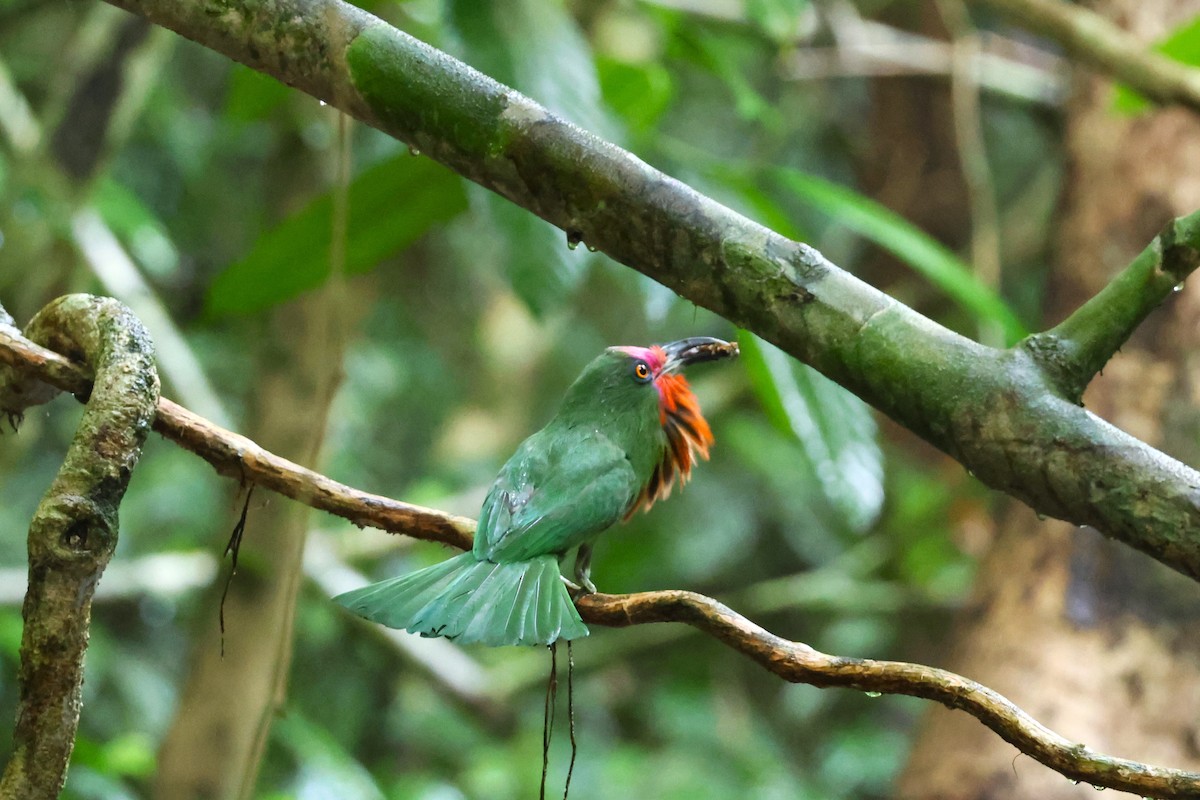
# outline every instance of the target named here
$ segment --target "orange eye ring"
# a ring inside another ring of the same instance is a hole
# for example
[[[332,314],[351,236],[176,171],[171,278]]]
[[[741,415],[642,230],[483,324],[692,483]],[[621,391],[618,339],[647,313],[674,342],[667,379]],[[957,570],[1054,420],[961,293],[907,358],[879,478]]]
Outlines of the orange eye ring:
[[[651,375],[651,371],[647,363],[643,361],[636,361],[633,372],[635,379],[641,382],[645,382],[649,380]]]

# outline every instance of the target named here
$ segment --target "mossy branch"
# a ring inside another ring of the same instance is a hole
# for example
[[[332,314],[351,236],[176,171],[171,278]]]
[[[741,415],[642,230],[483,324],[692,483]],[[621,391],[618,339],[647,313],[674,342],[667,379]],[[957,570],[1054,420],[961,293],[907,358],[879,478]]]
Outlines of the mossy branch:
[[[1040,513],[1095,528],[1149,554],[1190,577],[1200,579],[1200,481],[1200,474],[1083,411],[1030,347],[1001,351],[974,343],[934,323],[836,267],[813,248],[778,235],[645,164],[630,153],[560,119],[530,99],[341,0],[176,0],[109,0],[346,111],[563,229],[569,241],[582,241],[766,339],[814,367],[956,459],[985,484],[1015,496]],[[1187,246],[1200,246],[1190,225]]]
[[[1134,260],[1103,289],[1053,329],[1027,338],[1022,345],[1038,362],[1062,395],[1076,403],[1080,402],[1084,389],[1143,320],[1181,285],[1200,263],[1200,212],[1186,217],[1172,220]]]
[[[749,657],[774,674],[793,682],[924,698],[971,714],[1021,751],[1067,777],[1102,787],[1116,788],[1149,797],[1178,798],[1200,795],[1200,774],[1157,767],[1100,754],[1053,733],[997,692],[953,673],[917,664],[831,656],[775,635],[709,597],[685,591],[661,591],[627,595],[592,594],[575,600],[585,622],[615,627],[662,622],[686,623]],[[251,441],[200,418],[168,400],[160,399],[154,429],[209,461],[221,473],[273,489],[313,507],[335,513],[353,522],[465,549],[470,547],[475,521],[361,492],[263,450]],[[86,390],[86,372],[68,360],[0,331],[0,361],[25,368],[26,373]]]
[[[361,527],[369,526],[391,531],[401,531],[416,538],[443,543],[463,549],[470,547],[474,521],[353,489],[263,449],[253,441],[210,422],[166,398],[159,397],[152,425],[155,431],[210,463],[218,473],[246,484],[256,484],[307,505],[340,516]],[[73,393],[86,395],[92,383],[87,368],[25,338],[18,330],[0,325],[0,363],[13,368],[15,375],[6,379],[4,368],[0,366],[0,414],[16,407],[4,405],[4,388],[8,385],[32,386],[43,382]],[[53,395],[53,391],[36,393],[41,402]],[[34,392],[29,387],[21,393],[27,398]]]
[[[96,382],[74,379],[86,372],[84,366],[73,366],[69,388],[88,398],[85,410],[59,473],[37,508],[28,534],[29,576],[23,611],[24,626],[20,653],[19,690],[13,754],[0,779],[0,800],[56,797],[63,786],[80,714],[83,668],[93,591],[116,546],[118,530],[118,508],[150,427],[159,390],[151,342],[139,321],[115,300],[70,294],[53,302],[36,315],[27,328],[30,339],[77,356]],[[44,399],[44,391],[4,392],[14,385],[29,385],[27,376],[0,366],[0,412],[19,415],[25,406],[15,404],[15,397]],[[13,336],[11,326],[0,325],[4,336]],[[41,366],[45,372],[55,372],[55,367]]]

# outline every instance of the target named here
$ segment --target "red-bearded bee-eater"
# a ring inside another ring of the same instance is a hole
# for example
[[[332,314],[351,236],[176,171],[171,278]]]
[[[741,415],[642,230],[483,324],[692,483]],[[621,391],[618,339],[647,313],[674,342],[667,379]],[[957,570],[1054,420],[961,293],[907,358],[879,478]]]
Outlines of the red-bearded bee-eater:
[[[686,482],[697,456],[706,458],[714,437],[685,378],[677,372],[688,364],[735,356],[738,345],[707,337],[692,337],[661,346],[608,348],[590,363],[570,387],[555,417],[541,430],[524,441],[500,471],[483,505],[472,550],[430,567],[337,596],[335,600],[358,615],[392,628],[469,643],[492,645],[547,645],[588,635],[560,574],[558,561],[577,548],[574,576],[585,591],[596,591],[590,579],[591,543],[601,532],[669,494],[676,480]]]

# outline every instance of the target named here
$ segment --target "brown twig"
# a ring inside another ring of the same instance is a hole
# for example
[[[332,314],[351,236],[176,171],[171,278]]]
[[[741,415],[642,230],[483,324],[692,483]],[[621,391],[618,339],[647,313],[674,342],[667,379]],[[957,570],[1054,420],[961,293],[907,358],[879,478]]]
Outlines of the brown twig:
[[[1088,413],[1046,380],[1045,358],[1031,357],[1030,349],[1000,351],[982,346],[944,328],[837,267],[809,245],[784,238],[655,169],[632,154],[565,121],[528,98],[342,0],[179,0],[109,0],[329,103],[561,228],[570,242],[582,242],[647,275],[687,299],[760,336],[813,367],[963,464],[981,483],[1015,497],[1042,514],[1095,528],[1200,581],[1200,473]],[[1136,300],[1155,305],[1171,293],[1152,282]],[[1043,342],[1037,356],[1061,342]]]
[[[55,798],[63,786],[79,720],[84,656],[87,646],[92,594],[116,547],[118,507],[149,430],[159,386],[150,340],[140,322],[115,300],[70,294],[53,302],[36,315],[28,327],[30,337],[78,354],[96,369],[96,388],[71,381],[71,388],[89,396],[84,414],[58,475],[37,508],[28,532],[29,578],[22,611],[24,623],[20,653],[19,694],[13,753],[0,780],[0,799]],[[9,393],[0,412],[18,415],[23,409]],[[10,369],[0,369],[0,387],[14,376]],[[47,373],[61,373],[61,361],[54,358],[55,368],[43,366]],[[44,393],[21,392],[27,399]]]
[[[589,594],[576,600],[583,618],[590,623],[615,627],[662,622],[682,622],[705,632],[788,681],[822,687],[845,687],[871,693],[907,695],[931,700],[972,715],[1020,751],[1066,777],[1098,787],[1114,788],[1148,797],[1176,798],[1196,796],[1200,791],[1200,773],[1158,767],[1101,754],[1052,732],[996,691],[949,671],[917,664],[826,655],[802,643],[786,640],[768,631],[712,598],[687,591],[659,591],[626,595]]]
[[[310,506],[344,518],[360,527],[368,526],[465,549],[471,547],[475,521],[354,489],[267,451],[249,439],[214,424],[166,398],[159,398],[153,429],[211,464],[219,474],[258,485]],[[20,368],[28,374],[59,388],[78,394],[89,391],[91,379],[86,368],[21,336],[15,329],[0,327],[0,363]]]
[[[686,591],[661,591],[626,595],[592,594],[577,598],[577,606],[586,622],[614,627],[663,622],[682,622],[706,633],[788,681],[823,687],[845,687],[873,693],[911,695],[968,712],[1024,753],[1071,779],[1157,798],[1195,797],[1200,791],[1200,774],[1152,766],[1101,754],[1050,731],[997,692],[954,673],[917,664],[831,656],[773,634],[711,598]],[[355,490],[265,451],[250,440],[209,423],[168,400],[160,399],[154,429],[211,463],[222,474],[251,482],[362,525],[464,548],[470,547],[474,521]],[[24,340],[17,332],[0,328],[0,361],[69,390],[87,392],[87,371],[61,356]]]

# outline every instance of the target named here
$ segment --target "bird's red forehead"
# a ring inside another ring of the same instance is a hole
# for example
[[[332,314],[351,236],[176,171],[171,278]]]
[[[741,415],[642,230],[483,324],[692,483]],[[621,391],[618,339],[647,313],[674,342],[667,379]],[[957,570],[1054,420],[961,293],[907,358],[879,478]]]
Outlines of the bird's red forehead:
[[[648,348],[632,346],[620,346],[612,348],[633,358],[645,361],[655,375],[661,372],[667,361],[667,355],[661,347],[655,345]]]

